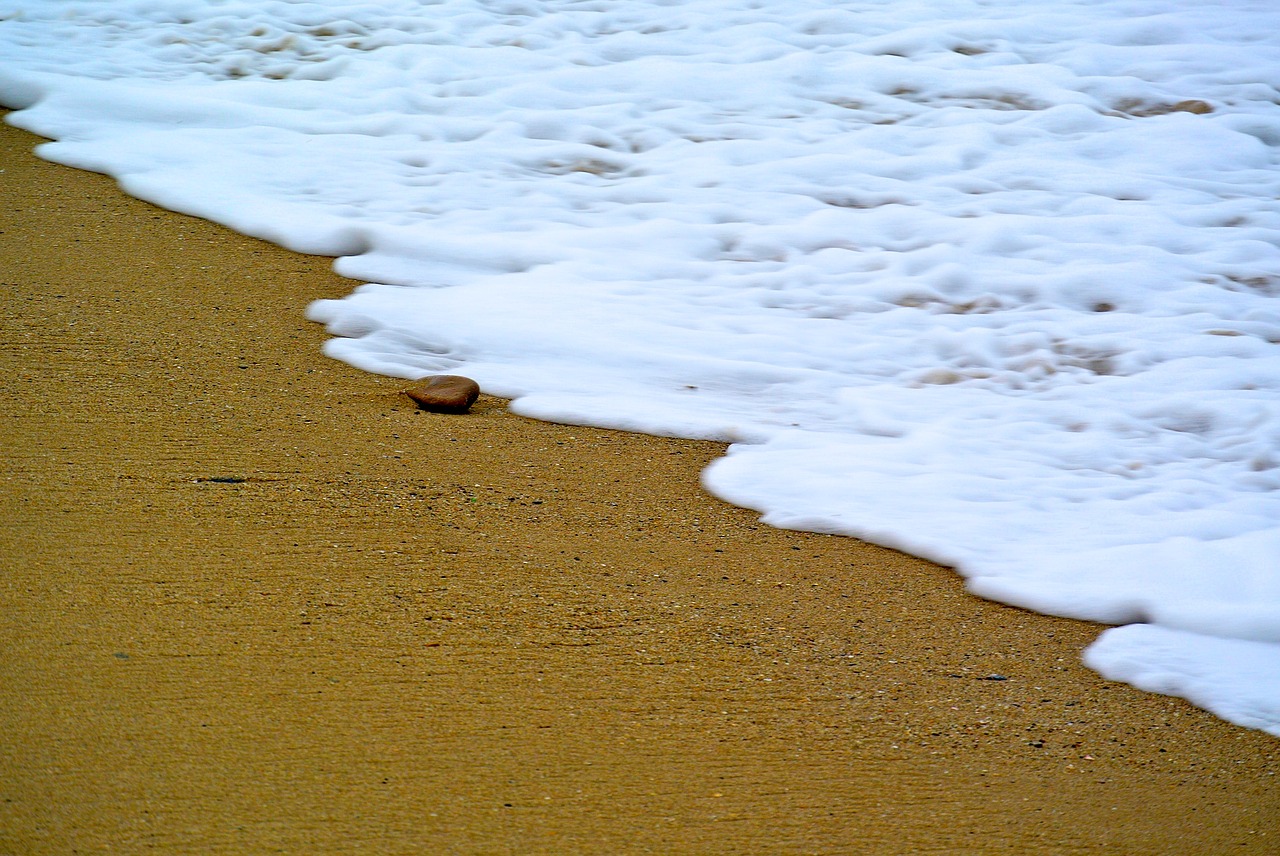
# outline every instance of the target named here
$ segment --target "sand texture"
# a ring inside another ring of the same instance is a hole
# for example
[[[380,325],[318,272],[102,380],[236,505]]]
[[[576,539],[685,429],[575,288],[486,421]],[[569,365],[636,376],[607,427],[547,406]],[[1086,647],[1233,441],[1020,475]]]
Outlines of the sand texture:
[[[1184,702],[1106,683],[1078,662],[1098,628],[973,599],[949,569],[846,538],[777,531],[699,491],[698,474],[720,446],[532,422],[483,396],[468,416],[422,413],[399,392],[404,382],[363,374],[320,355],[323,331],[302,318],[308,301],[349,291],[324,258],[303,257],[124,196],[108,178],[42,162],[29,153],[39,139],[7,127],[0,134],[3,416],[0,420],[0,853],[407,853],[978,853],[1275,854],[1280,848],[1280,741],[1226,724]]]

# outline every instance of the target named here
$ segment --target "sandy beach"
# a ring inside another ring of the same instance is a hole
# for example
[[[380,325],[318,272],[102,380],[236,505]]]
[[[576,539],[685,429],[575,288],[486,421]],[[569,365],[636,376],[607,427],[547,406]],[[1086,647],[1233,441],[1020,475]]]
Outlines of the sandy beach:
[[[486,396],[464,417],[424,413],[400,393],[405,382],[363,374],[320,354],[324,331],[302,318],[309,301],[350,291],[325,258],[301,256],[125,196],[108,178],[47,163],[30,153],[38,138],[5,126],[0,134],[4,405],[0,553],[0,853],[790,853],[1275,853],[1280,846],[1280,743],[1175,700],[1104,681],[1078,661],[1099,628],[974,599],[949,569],[851,539],[774,530],[699,490],[698,473],[721,446],[530,421]]]

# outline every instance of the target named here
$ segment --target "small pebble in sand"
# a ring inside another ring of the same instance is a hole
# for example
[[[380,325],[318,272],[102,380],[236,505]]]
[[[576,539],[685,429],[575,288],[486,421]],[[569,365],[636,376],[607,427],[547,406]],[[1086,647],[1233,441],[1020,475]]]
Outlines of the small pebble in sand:
[[[417,403],[424,410],[447,413],[465,413],[480,395],[480,387],[473,379],[452,375],[434,375],[420,379],[404,390],[405,394]]]

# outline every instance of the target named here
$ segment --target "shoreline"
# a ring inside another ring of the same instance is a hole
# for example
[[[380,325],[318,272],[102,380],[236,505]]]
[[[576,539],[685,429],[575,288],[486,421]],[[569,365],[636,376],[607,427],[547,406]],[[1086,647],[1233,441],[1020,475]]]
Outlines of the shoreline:
[[[99,849],[175,852],[658,852],[1273,853],[1280,835],[1280,743],[1174,699],[1103,681],[1079,661],[1099,627],[977,600],[950,569],[852,539],[776,530],[700,491],[698,473],[724,446],[531,421],[485,395],[466,417],[422,413],[399,392],[405,382],[366,374],[320,355],[325,332],[302,318],[307,303],[351,290],[325,258],[302,256],[124,196],[109,178],[39,161],[29,151],[39,138],[5,125],[0,131],[4,174],[5,388],[0,699],[0,851],[37,854]]]

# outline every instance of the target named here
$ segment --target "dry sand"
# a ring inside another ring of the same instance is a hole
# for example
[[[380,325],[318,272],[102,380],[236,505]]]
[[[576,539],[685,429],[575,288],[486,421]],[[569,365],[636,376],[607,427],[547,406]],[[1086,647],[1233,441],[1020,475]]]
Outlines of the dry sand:
[[[698,474],[720,446],[539,423],[508,414],[502,401],[484,396],[468,416],[422,414],[398,392],[404,383],[361,373],[321,356],[322,330],[302,320],[307,302],[350,290],[325,259],[301,256],[123,196],[108,178],[45,163],[29,154],[37,138],[7,127],[0,133],[4,476],[0,512],[0,853],[553,853],[1275,853],[1280,851],[1280,741],[1226,724],[1184,702],[1105,682],[1078,662],[1098,628],[973,599],[950,570],[853,539],[776,531],[699,491]]]

